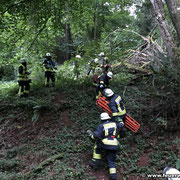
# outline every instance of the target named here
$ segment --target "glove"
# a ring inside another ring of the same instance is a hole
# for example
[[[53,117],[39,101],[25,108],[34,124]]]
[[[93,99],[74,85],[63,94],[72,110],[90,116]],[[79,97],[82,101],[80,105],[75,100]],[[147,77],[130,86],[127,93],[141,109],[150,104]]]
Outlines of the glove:
[[[32,80],[30,79],[27,80],[29,81],[27,82],[32,83]]]
[[[91,130],[87,130],[87,133],[90,138],[93,134]]]
[[[124,125],[124,124],[123,120],[119,117],[117,117],[116,120],[117,123]]]

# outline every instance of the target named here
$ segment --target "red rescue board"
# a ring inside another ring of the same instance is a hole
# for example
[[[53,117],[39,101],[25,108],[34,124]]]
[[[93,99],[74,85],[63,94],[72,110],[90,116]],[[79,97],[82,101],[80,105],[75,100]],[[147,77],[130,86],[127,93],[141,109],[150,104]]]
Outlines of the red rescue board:
[[[108,105],[109,103],[104,96],[99,96],[97,100],[96,101],[96,105],[97,105],[111,116],[112,116],[112,111],[110,109]]]
[[[140,127],[140,124],[136,121],[130,116],[127,114],[125,115],[127,115],[124,121],[125,126],[132,131],[136,133],[137,133]],[[109,103],[109,101],[103,96],[99,96],[99,97],[96,101],[96,105],[97,105],[111,116],[112,116],[112,112],[108,105]]]

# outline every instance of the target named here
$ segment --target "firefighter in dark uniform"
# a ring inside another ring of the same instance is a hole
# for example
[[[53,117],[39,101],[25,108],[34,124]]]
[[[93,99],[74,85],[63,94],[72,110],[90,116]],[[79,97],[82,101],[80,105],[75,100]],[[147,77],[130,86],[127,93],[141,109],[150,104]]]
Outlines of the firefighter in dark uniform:
[[[96,99],[98,99],[98,96],[102,94],[103,90],[109,86],[109,80],[113,78],[113,73],[111,72],[107,72],[109,73],[103,73],[103,75],[99,77],[99,80],[97,81],[96,90]]]
[[[108,62],[108,60],[105,60],[105,63],[103,67],[103,72],[106,73],[110,70],[108,69],[111,69],[111,66]]]
[[[96,59],[92,59],[88,64],[89,66],[88,71],[86,75],[86,76],[90,76],[89,75],[92,70],[92,75],[94,75],[95,69],[99,66],[98,62],[98,58],[94,58]]]
[[[48,87],[49,87],[49,82],[51,78],[52,84],[52,86],[55,86],[55,71],[53,70],[57,69],[55,66],[55,64],[53,60],[51,59],[51,55],[52,54],[48,53],[46,54],[46,58],[43,63],[45,71],[45,86]]]
[[[81,57],[80,55],[76,55],[74,62],[73,60],[74,67],[73,72],[74,72],[73,76],[74,80],[78,79],[80,72],[80,68],[79,70]]]
[[[117,137],[118,131],[122,131],[121,130],[124,125],[123,120],[121,123],[117,123],[112,121],[110,116],[105,112],[104,112],[100,114],[101,123],[97,128],[95,132],[93,134],[89,129],[87,132],[89,136],[91,139],[96,141],[95,146],[94,145],[93,157],[89,164],[89,165],[93,167],[98,168],[101,163],[101,156],[102,150],[105,150],[107,154],[107,158],[109,167],[110,180],[115,180],[116,178],[116,171],[115,164],[116,154],[119,148],[119,143],[117,139]]]
[[[111,66],[108,62],[108,57],[106,57],[104,52],[102,52],[98,55],[101,57],[100,66],[101,67],[103,72],[106,73],[108,72],[111,67]]]
[[[109,106],[112,112],[112,120],[116,122],[120,122],[125,119],[126,115],[126,110],[123,102],[123,98],[117,94],[114,94],[114,93],[111,89],[107,88],[105,89],[104,89],[103,93],[105,96],[109,101]]]
[[[27,70],[27,64],[26,60],[22,60],[22,61],[18,69],[18,77],[19,91],[18,93],[19,97],[28,97],[30,88],[30,84],[31,80],[29,78],[28,80],[28,75],[30,74]]]

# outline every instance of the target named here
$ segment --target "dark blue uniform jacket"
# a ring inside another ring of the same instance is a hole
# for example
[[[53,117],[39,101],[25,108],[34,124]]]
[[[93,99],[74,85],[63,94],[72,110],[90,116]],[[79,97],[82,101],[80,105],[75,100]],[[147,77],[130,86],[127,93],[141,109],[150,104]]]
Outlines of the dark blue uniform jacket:
[[[123,127],[124,126],[123,124],[119,124],[115,122],[111,121],[107,121],[99,125],[94,133],[91,138],[97,140],[99,145],[101,145],[102,148],[112,150],[118,150],[118,146],[119,142],[118,143],[117,137],[118,131],[120,131]]]

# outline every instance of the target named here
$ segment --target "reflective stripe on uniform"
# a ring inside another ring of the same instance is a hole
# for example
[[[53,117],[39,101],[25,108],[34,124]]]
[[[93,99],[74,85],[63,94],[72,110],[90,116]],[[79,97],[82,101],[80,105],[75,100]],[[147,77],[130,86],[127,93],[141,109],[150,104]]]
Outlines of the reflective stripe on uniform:
[[[49,84],[47,82],[47,77],[45,77],[45,85]]]
[[[20,85],[18,93],[19,96],[23,95],[22,89],[22,85],[21,87]]]
[[[116,104],[117,104],[118,112],[112,113],[113,116],[120,116],[125,114],[126,112],[125,108],[123,111],[120,106],[120,101],[122,101],[122,99],[119,95],[115,100]]]
[[[24,93],[29,94],[29,90],[24,90]]]
[[[97,154],[96,151],[97,145],[95,145],[94,148],[93,155],[93,159],[101,159],[101,154]]]
[[[105,136],[108,136],[109,134],[108,130],[111,128],[114,128],[113,136],[114,135],[116,134],[116,125],[113,121],[112,123],[108,123],[103,125],[105,133]]]
[[[100,154],[96,154],[94,151],[93,156],[93,158],[96,159],[101,159],[101,155]]]
[[[22,65],[23,70],[22,74],[18,74],[18,81],[26,81],[27,80],[27,76],[26,72],[27,74],[26,68],[22,63],[19,67],[19,69]]]
[[[116,168],[109,168],[109,173],[112,174],[116,174]]]
[[[20,75],[19,73],[18,78],[18,80],[21,81],[26,81],[27,79],[28,78],[24,75]]]
[[[95,140],[93,139],[95,139],[93,135],[91,135],[91,139]]]
[[[26,81],[28,79],[26,78],[19,78],[18,76],[18,81]]]
[[[100,84],[104,84],[104,81],[100,81]]]
[[[115,100],[116,103],[119,103],[122,99],[119,95]]]
[[[103,144],[106,145],[111,145],[118,146],[118,142],[116,138],[110,140],[107,138],[106,138],[102,140]]]
[[[126,110],[122,110],[124,111],[113,113],[112,112],[112,116],[120,116],[125,114],[126,112]]]
[[[45,68],[45,71],[48,72],[53,72],[53,69],[49,68],[50,69]]]

